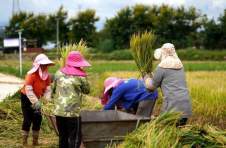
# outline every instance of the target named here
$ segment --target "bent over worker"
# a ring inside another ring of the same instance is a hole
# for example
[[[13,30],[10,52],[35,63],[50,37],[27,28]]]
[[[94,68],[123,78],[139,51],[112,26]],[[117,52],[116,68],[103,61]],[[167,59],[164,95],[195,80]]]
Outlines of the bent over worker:
[[[147,92],[142,80],[132,79],[123,79],[115,77],[110,77],[105,80],[105,93],[109,92],[107,91],[112,91],[110,99],[108,103],[104,108],[104,110],[114,110],[115,104],[118,102],[122,105],[124,109],[128,110],[133,109],[134,112],[138,115],[149,117],[151,117],[152,110],[154,106],[155,102],[155,101],[158,97],[158,90],[155,90],[154,93],[149,93]]]

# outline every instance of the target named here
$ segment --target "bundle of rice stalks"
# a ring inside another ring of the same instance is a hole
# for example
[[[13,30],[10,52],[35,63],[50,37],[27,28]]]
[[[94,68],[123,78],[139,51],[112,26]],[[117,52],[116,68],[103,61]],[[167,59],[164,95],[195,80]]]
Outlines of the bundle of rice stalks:
[[[21,130],[23,121],[23,117],[22,113],[20,96],[21,90],[22,89],[18,89],[18,91],[14,94],[11,97],[10,95],[5,98],[0,104],[0,148],[1,146],[6,147],[20,147],[16,144],[22,144],[20,140],[18,139],[21,139]],[[41,129],[41,135],[42,137],[43,133],[52,138],[52,135],[54,135],[54,131],[52,131],[49,127],[48,123],[43,116],[42,124]],[[12,141],[12,139],[18,141],[13,144],[8,141]]]
[[[130,134],[124,137],[125,139],[126,140],[119,145],[114,147],[121,148],[125,148],[129,147],[134,148],[146,148],[157,147],[155,148],[164,147],[172,147],[176,145],[178,143],[179,137],[176,133],[176,130],[175,125],[178,118],[181,114],[177,112],[168,112],[170,113],[163,112],[157,119],[145,124],[141,125],[140,127],[136,129]]]
[[[22,123],[22,113],[20,99],[20,93],[21,89],[19,89],[15,94],[11,96],[9,94],[0,104],[0,137],[10,138],[14,138],[13,137],[17,138],[21,136],[19,132],[18,134],[18,129],[21,129]],[[0,139],[1,141],[1,138]]]
[[[156,36],[153,31],[147,32],[149,31],[147,31],[140,33],[139,31],[138,34],[133,34],[130,40],[130,46],[132,54],[133,57],[140,72],[140,74],[144,75],[151,74],[153,71],[154,53],[152,48],[154,43],[155,43],[156,37]]]
[[[61,57],[62,58],[58,59],[57,60],[61,68],[65,67],[66,66],[65,63],[67,59],[67,55],[72,51],[78,51],[82,54],[84,59],[85,59],[86,54],[89,48],[87,47],[85,42],[81,39],[81,41],[77,44],[66,44],[65,48],[64,46],[60,47]]]
[[[169,111],[171,112],[163,112],[158,118],[140,126],[140,127],[135,129],[133,133],[120,137],[121,138],[125,138],[125,141],[118,145],[114,144],[109,147],[126,148],[157,148],[161,147],[174,148],[179,148],[192,147],[196,148],[203,147],[224,147],[226,144],[226,132],[221,130],[216,127],[212,126],[204,126],[200,125],[186,126],[177,127],[175,126],[179,117],[182,114],[178,112]]]
[[[156,39],[156,36],[153,31],[147,32],[146,30],[145,32],[136,34],[133,34],[130,41],[130,46],[133,58],[140,72],[140,75],[137,77],[139,77],[141,74],[144,80],[144,85],[146,86],[147,90],[147,92],[152,92],[150,91],[152,90],[148,89],[152,83],[153,67],[154,57],[154,52],[152,48],[154,43]]]

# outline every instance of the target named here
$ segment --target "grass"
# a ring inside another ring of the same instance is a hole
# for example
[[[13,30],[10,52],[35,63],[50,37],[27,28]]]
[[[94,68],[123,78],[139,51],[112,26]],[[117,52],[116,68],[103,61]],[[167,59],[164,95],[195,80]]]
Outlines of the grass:
[[[203,126],[199,125],[187,126],[176,127],[175,125],[180,114],[181,113],[175,112],[169,112],[167,113],[163,112],[158,118],[142,125],[138,128],[137,128],[131,133],[125,136],[120,136],[120,138],[125,138],[125,141],[116,146],[117,145],[111,144],[113,145],[109,147],[126,148],[166,148],[164,147],[171,148],[192,148],[209,147],[213,148],[218,147],[218,148],[226,146],[226,132],[223,131],[215,127],[211,126]]]
[[[21,134],[22,122],[23,118],[22,113],[20,99],[20,90],[21,92],[20,88],[15,94],[4,99],[4,101],[0,103],[0,147],[9,148],[15,148],[22,147]],[[56,135],[52,127],[43,114],[42,120],[39,141],[42,145],[42,147],[48,147],[55,148],[59,147],[58,144],[58,140],[60,139]],[[98,103],[94,100],[92,99],[88,99],[88,97],[84,96],[82,104],[82,110],[94,110],[101,109],[104,107]],[[50,103],[46,101],[42,99],[41,98],[42,108],[46,113],[52,114],[51,113],[53,109],[53,98]],[[28,140],[28,144],[31,145],[32,139],[31,131]]]
[[[95,61],[90,61],[88,62],[92,65],[91,69],[90,67],[85,67],[84,70],[89,72],[96,73],[100,74],[105,72],[122,71],[137,71],[137,69],[136,65],[134,61],[97,61],[93,60]],[[0,72],[3,73],[11,74],[21,78],[24,78],[27,72],[28,71],[32,68],[32,64],[33,62],[29,60],[23,60],[22,65],[22,75],[20,75],[19,62],[19,60],[0,60]],[[187,71],[221,71],[226,70],[226,61],[219,62],[203,61],[198,61],[194,62],[190,61],[184,61],[183,64],[186,72]],[[55,63],[57,64],[54,66],[50,66],[48,72],[51,73],[55,73],[60,67],[56,60]],[[154,68],[158,65],[159,61],[155,61],[154,64]]]

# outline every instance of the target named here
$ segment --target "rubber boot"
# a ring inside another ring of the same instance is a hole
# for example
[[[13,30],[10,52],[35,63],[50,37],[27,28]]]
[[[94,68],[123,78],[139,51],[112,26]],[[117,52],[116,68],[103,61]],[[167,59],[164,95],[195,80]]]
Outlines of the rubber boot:
[[[38,142],[39,132],[40,131],[32,131],[33,141],[33,146],[41,146]]]
[[[23,147],[29,147],[27,141],[29,132],[27,131],[22,130],[22,137]]]

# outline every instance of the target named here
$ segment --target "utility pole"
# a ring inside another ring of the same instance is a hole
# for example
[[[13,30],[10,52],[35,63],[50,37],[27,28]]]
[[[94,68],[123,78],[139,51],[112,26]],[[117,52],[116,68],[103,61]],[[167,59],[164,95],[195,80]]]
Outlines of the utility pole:
[[[57,24],[57,33],[56,31],[57,35],[57,55],[59,51],[58,52],[59,48],[59,18],[56,18]]]
[[[22,75],[22,62],[21,49],[21,37],[22,31],[25,29],[19,29],[21,30],[16,30],[17,33],[18,31],[19,37],[19,56],[20,58],[19,57],[20,61],[20,75]]]

